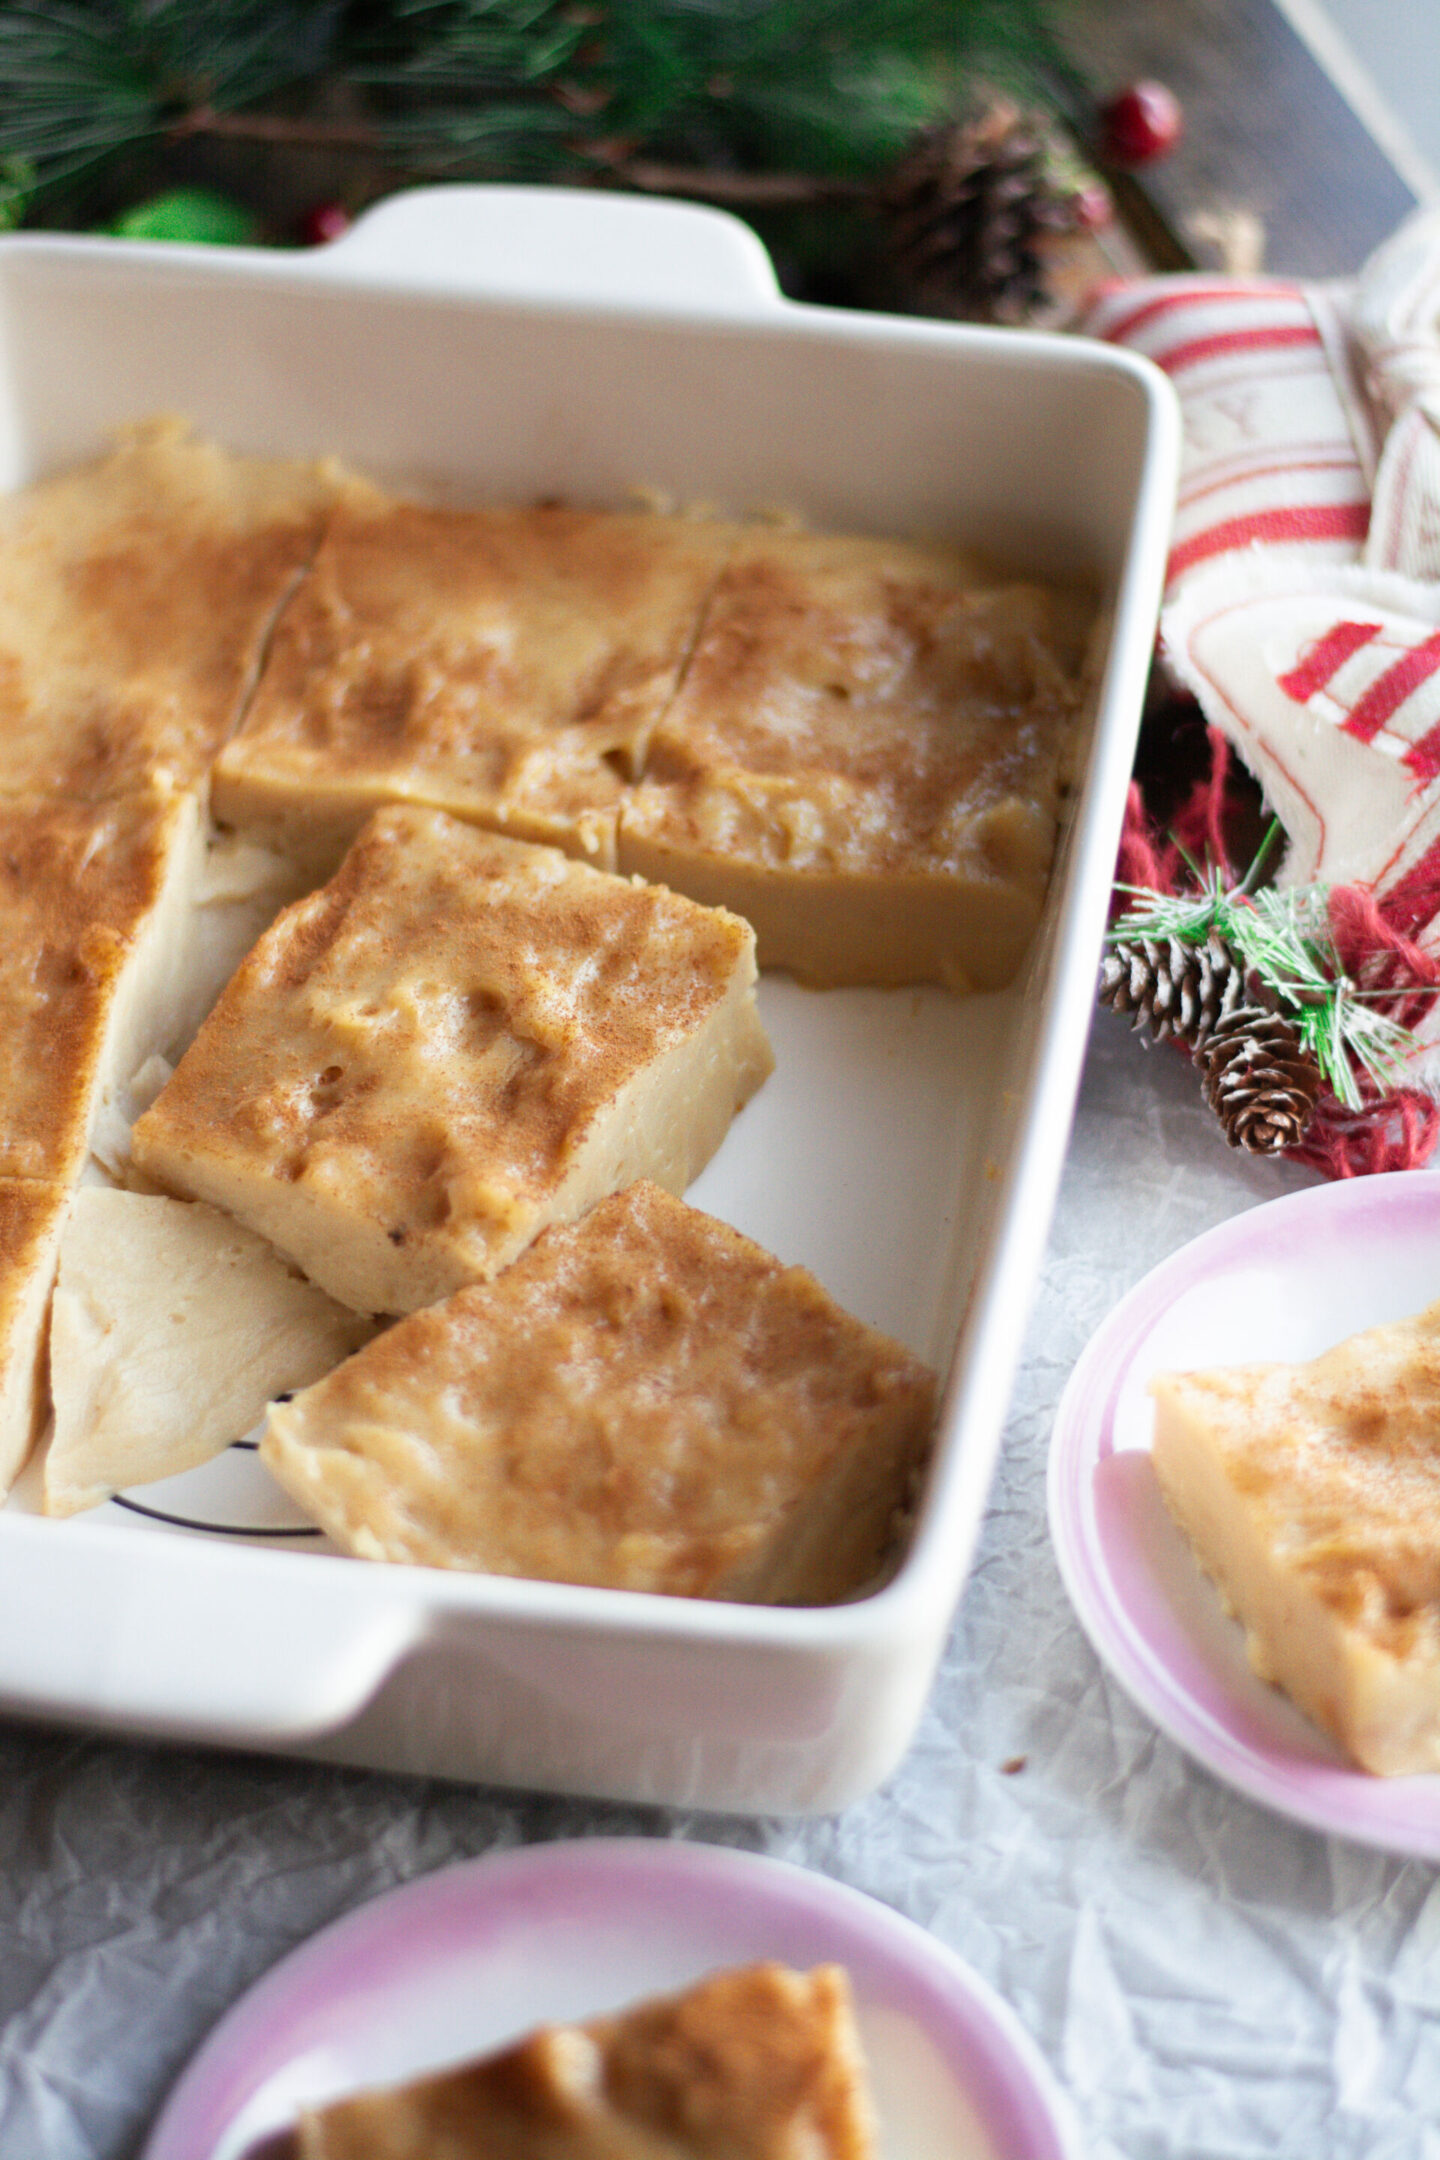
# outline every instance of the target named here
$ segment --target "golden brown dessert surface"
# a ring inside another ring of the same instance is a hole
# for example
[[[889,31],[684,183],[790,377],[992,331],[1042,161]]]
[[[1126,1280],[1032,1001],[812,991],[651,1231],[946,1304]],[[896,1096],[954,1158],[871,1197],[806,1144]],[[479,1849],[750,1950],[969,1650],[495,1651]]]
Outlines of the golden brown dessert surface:
[[[1440,1303],[1409,1319],[1360,1332],[1306,1365],[1277,1364],[1165,1375],[1156,1382],[1155,1468],[1168,1505],[1247,1629],[1251,1661],[1263,1677],[1276,1680],[1367,1767],[1382,1771],[1440,1767]]]
[[[0,792],[98,798],[149,787],[159,771],[179,785],[202,785],[211,761],[237,722],[260,664],[265,636],[318,544],[324,511],[341,488],[335,469],[324,464],[233,457],[172,421],[132,429],[107,457],[44,481],[0,503]]]
[[[392,881],[393,920],[342,878],[292,909],[246,969],[141,1133],[137,1161],[164,1186],[233,1211],[356,1311],[405,1310],[505,1265],[542,1228],[643,1174],[683,1190],[769,1067],[753,999],[753,939],[744,925],[654,891],[658,879],[759,925],[762,957],[816,982],[935,980],[993,988],[1018,966],[1040,905],[1052,841],[1059,746],[1074,714],[1080,621],[1068,598],[995,583],[953,550],[551,507],[457,512],[394,501],[330,463],[236,457],[166,421],[133,429],[113,453],[0,504],[0,1005],[0,1175],[73,1180],[88,1146],[113,1167],[135,1106],[116,1095],[167,1036],[156,976],[186,972],[181,823],[195,825],[215,754],[251,712],[215,774],[222,807],[293,852],[308,878],[334,859],[376,803],[410,801],[408,839],[417,861]],[[546,934],[526,947],[510,870],[484,874],[492,943],[482,961],[466,929],[478,882],[418,839],[429,805],[650,877],[645,895],[612,879],[600,923],[593,888],[526,871],[525,908],[548,879]]]
[[[313,571],[282,615],[250,716],[215,768],[215,800],[221,817],[327,871],[377,801],[411,799],[734,908],[756,924],[762,959],[818,984],[939,980],[959,989],[1000,987],[1015,975],[1040,913],[1055,837],[1062,765],[1074,741],[1091,604],[1076,594],[999,580],[974,558],[946,546],[553,509],[446,512],[355,496],[333,516]]]
[[[844,1313],[806,1270],[786,1267],[736,1231],[643,1182],[599,1204],[578,1223],[549,1231],[503,1275],[406,1319],[314,1387],[270,1411],[261,1456],[294,1498],[346,1549],[364,1556],[679,1595],[822,1603],[857,1592],[882,1565],[930,1438],[935,1378],[911,1353]]]
[[[482,2062],[305,2113],[295,2140],[295,2160],[870,2160],[875,2148],[873,2115],[847,1977],[837,1965],[797,1973],[775,1963],[716,1973],[680,1994],[582,2024],[546,2027]]]
[[[93,803],[0,799],[0,1175],[66,1180],[79,1174],[102,1089],[126,1077],[124,1049],[145,1020],[130,1015],[142,976],[169,973],[169,954],[200,859],[196,806],[187,798],[159,794]],[[155,1002],[166,1004],[163,981]]]
[[[651,1172],[683,1188],[771,1064],[753,1002],[753,936],[740,920],[575,863],[554,850],[505,840],[432,811],[395,807],[377,812],[330,884],[287,909],[256,945],[134,1135],[135,1163],[164,1187],[226,1208],[284,1249],[319,1285],[359,1311],[407,1311],[507,1263],[549,1219],[566,1217],[630,1177]]]
[[[815,982],[945,979],[955,987],[995,987],[1012,974],[1040,911],[1054,841],[1062,758],[1074,730],[1088,606],[1074,595],[983,579],[970,559],[939,547],[792,533],[745,537],[721,575],[679,694],[654,735],[642,782],[622,806],[619,863],[744,910],[758,924],[761,964],[788,966]]]
[[[377,803],[395,798],[424,803],[613,868],[616,809],[679,679],[706,595],[735,536],[732,529],[674,518],[547,507],[458,511],[377,500],[340,509],[331,520],[311,573],[281,619],[254,707],[215,775],[217,815],[288,839],[308,827],[348,840]]]
[[[0,1175],[48,1182],[68,1196],[92,1147],[105,1154],[125,1135],[125,1089],[150,1054],[172,1048],[203,961],[188,949],[203,866],[202,804],[210,760],[240,716],[275,616],[315,549],[324,511],[345,483],[329,466],[234,457],[164,419],[128,431],[111,453],[0,501]],[[24,1255],[15,1259],[14,1314],[23,1315],[24,1356],[8,1338],[0,1390],[0,1493],[20,1466],[46,1399],[32,1372],[41,1351],[55,1240],[47,1231],[45,1285]]]

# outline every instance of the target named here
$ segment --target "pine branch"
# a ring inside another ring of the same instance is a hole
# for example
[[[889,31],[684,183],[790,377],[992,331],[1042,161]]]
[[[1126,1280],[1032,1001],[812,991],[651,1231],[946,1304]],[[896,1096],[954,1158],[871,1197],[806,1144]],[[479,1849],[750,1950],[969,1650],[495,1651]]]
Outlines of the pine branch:
[[[1174,896],[1125,886],[1138,903],[1111,926],[1107,941],[1118,946],[1143,938],[1174,940],[1195,949],[1219,937],[1251,981],[1258,984],[1274,1010],[1288,1018],[1337,1100],[1348,1109],[1360,1109],[1365,1099],[1362,1072],[1384,1093],[1407,1084],[1406,1060],[1417,1046],[1412,1032],[1390,1018],[1345,974],[1336,951],[1329,921],[1329,887],[1314,885],[1282,891],[1269,887],[1251,892],[1254,869],[1241,886],[1227,888],[1218,871],[1196,872],[1198,890]]]
[[[374,125],[258,112],[243,113],[219,112],[206,103],[183,114],[165,129],[166,139],[173,142],[202,137],[307,148],[352,150],[379,152],[383,141]]]
[[[869,195],[865,183],[844,177],[786,173],[741,172],[670,165],[622,156],[603,160],[610,178],[636,191],[691,198],[744,210],[771,209],[862,201]]]
[[[55,188],[136,143],[160,138],[185,110],[202,105],[218,111],[256,102],[322,72],[332,53],[341,10],[334,0],[95,0],[80,6],[61,0],[11,0],[0,12],[0,158],[21,160],[33,171],[35,187]]]
[[[847,200],[845,187],[880,172],[917,129],[956,102],[970,70],[1035,79],[1054,57],[1043,0],[87,0],[13,0],[0,7],[0,170],[26,173],[41,200],[110,161],[208,137],[348,151],[407,176],[601,179],[748,205]]]

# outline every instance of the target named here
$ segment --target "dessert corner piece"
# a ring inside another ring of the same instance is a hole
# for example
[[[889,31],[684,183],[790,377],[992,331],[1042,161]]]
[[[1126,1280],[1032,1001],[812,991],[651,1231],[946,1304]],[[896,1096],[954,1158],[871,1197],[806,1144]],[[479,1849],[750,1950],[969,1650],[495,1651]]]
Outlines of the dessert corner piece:
[[[1260,1677],[1276,1683],[1364,1768],[1381,1776],[1440,1770],[1440,1302],[1415,1317],[1354,1335],[1309,1364],[1279,1364],[1162,1375],[1155,1380],[1154,1468],[1167,1506],[1246,1632],[1249,1660]]]
[[[645,1175],[679,1192],[702,1167],[773,1063],[755,1005],[753,934],[738,918],[574,862],[553,849],[506,840],[433,811],[394,806],[375,813],[330,884],[284,911],[242,965],[132,1137],[135,1166],[170,1193],[210,1201],[271,1241],[329,1294],[360,1313],[409,1312],[508,1265],[548,1222],[572,1219],[603,1195]]]
[[[893,1555],[931,1439],[935,1376],[903,1347],[846,1314],[804,1269],[787,1267],[734,1230],[645,1182],[600,1203],[578,1223],[550,1229],[505,1274],[402,1321],[318,1384],[269,1411],[260,1457],[294,1499],[344,1549],[361,1557],[677,1595],[775,1603],[827,1604],[871,1587]]]
[[[1042,908],[1055,841],[1060,790],[1079,715],[1090,602],[1079,594],[999,581],[954,549],[849,537],[786,533],[746,536],[721,574],[679,693],[653,737],[643,777],[621,806],[618,865],[744,915],[756,928],[760,966],[785,968],[817,987],[934,981],[959,991],[1001,989],[1021,966]]]
[[[184,982],[186,928],[204,854],[198,804],[192,796],[157,793],[89,805],[0,798],[0,1219],[0,1497],[22,1469],[46,1416],[45,1325],[63,1221],[99,1128],[145,1055],[171,1035],[178,989]]]
[[[50,1375],[55,1424],[44,1458],[43,1507],[48,1515],[67,1515],[98,1504],[118,1490],[197,1467],[251,1430],[274,1394],[315,1381],[369,1339],[373,1327],[294,1275],[270,1245],[206,1205],[96,1186],[77,1191],[61,1243],[50,1330]]]
[[[128,429],[108,454],[0,499],[0,791],[96,800],[149,787],[162,775],[173,785],[203,788],[210,761],[239,721],[276,614],[314,553],[326,510],[344,483],[331,463],[233,456],[169,418]]]
[[[714,1973],[682,1993],[584,2023],[544,2027],[487,2058],[389,2090],[368,2093],[305,2112],[290,2147],[290,2160],[486,2160],[502,2154],[509,2160],[873,2160],[876,2144],[873,2111],[847,1974],[832,1964],[801,1973],[772,1962]]]

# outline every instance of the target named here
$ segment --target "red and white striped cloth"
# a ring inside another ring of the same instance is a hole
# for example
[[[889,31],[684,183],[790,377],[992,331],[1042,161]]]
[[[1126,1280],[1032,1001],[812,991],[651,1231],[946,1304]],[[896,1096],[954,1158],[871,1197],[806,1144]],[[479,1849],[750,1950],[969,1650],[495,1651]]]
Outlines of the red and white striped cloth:
[[[1363,392],[1371,422],[1383,442],[1374,472],[1372,522],[1365,560],[1425,581],[1440,580],[1440,211],[1430,210],[1410,220],[1369,260],[1350,307],[1350,334],[1363,362]]]
[[[1355,417],[1364,408],[1346,395],[1336,369],[1346,367],[1348,351],[1339,314],[1343,291],[1272,280],[1218,280],[1196,275],[1157,278],[1111,287],[1098,294],[1080,327],[1089,334],[1128,346],[1152,359],[1173,381],[1184,417],[1184,452],[1168,573],[1169,592],[1195,567],[1261,545],[1301,546],[1314,561],[1359,561],[1370,523],[1372,445],[1356,439]]]
[[[1410,218],[1347,286],[1188,277],[1148,279],[1100,294],[1081,327],[1149,354],[1172,378],[1183,409],[1185,453],[1161,636],[1165,660],[1260,780],[1289,837],[1282,882],[1363,886],[1375,895],[1384,923],[1440,960],[1440,209]],[[1416,1080],[1440,1081],[1440,1005],[1421,1024]]]

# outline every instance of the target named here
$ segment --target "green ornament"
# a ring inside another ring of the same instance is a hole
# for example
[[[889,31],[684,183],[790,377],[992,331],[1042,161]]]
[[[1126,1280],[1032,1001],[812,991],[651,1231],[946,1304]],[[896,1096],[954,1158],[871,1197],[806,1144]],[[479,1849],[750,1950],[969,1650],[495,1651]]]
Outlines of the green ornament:
[[[116,236],[132,239],[224,245],[253,245],[259,238],[259,222],[248,209],[221,195],[201,188],[183,187],[159,193],[124,212],[109,229]]]
[[[35,182],[35,167],[29,158],[13,154],[0,157],[0,232],[13,230],[21,224],[28,208],[29,197]]]

